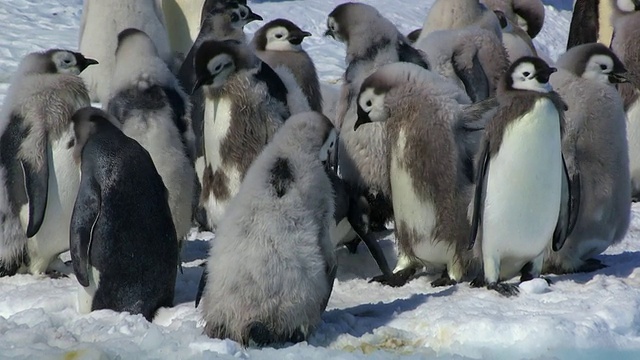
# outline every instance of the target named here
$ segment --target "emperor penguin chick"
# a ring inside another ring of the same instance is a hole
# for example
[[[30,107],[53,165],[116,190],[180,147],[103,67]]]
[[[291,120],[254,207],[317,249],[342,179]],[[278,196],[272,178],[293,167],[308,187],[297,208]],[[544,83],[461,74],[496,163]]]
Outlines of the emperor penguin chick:
[[[206,324],[205,331],[208,336],[222,339],[229,338],[247,346],[251,341],[261,346],[276,343],[304,341],[317,325],[330,297],[337,267],[329,229],[334,211],[333,194],[330,181],[319,158],[323,146],[332,128],[330,121],[319,113],[309,112],[291,116],[250,167],[237,195],[231,202],[218,228],[207,263],[208,275],[200,307]]]
[[[240,184],[252,162],[269,142],[276,131],[289,115],[286,105],[286,94],[273,87],[274,81],[279,79],[277,75],[267,64],[260,61],[247,45],[233,40],[221,41],[210,40],[202,43],[196,52],[195,61],[195,68],[198,81],[194,89],[203,86],[205,98],[205,110],[203,134],[205,169],[202,180],[201,203],[206,210],[209,226],[214,229],[222,217],[228,203],[238,191]]]
[[[537,51],[530,36],[525,31],[515,24],[500,10],[496,10],[495,12],[500,22],[502,29],[502,41],[508,55],[509,61],[511,63],[523,56],[537,56]]]
[[[88,69],[81,74],[89,90],[92,102],[105,102],[109,97],[115,64],[114,56],[117,45],[117,35],[126,28],[137,28],[149,35],[157,49],[160,57],[171,67],[174,63],[161,6],[161,0],[139,0],[135,1],[125,0],[85,0],[83,9],[79,35],[79,51],[99,61],[99,65]]]
[[[556,65],[561,69],[551,77],[551,84],[567,103],[565,134],[563,140],[563,153],[570,169],[574,168],[576,173],[572,177],[579,176],[580,196],[580,208],[573,231],[560,251],[554,252],[548,249],[544,261],[546,271],[557,273],[592,271],[604,267],[595,257],[612,245],[622,240],[628,229],[630,218],[630,195],[629,158],[626,133],[626,118],[622,100],[614,85],[628,80],[624,77],[626,69],[614,53],[603,44],[593,43],[574,47],[559,58]]]
[[[118,45],[115,56],[116,60],[111,95],[104,107],[122,123],[122,132],[136,141],[148,151],[169,193],[169,203],[178,239],[182,240],[188,233],[191,227],[196,177],[193,163],[195,159],[195,140],[189,115],[191,105],[186,94],[179,85],[177,80],[159,56],[152,40],[143,32],[137,29],[125,29],[118,36]]]
[[[542,28],[544,24],[545,16],[545,9],[542,0],[481,0],[486,6],[492,10],[502,12],[510,22],[526,32],[531,39],[535,38]]]
[[[378,123],[370,125],[357,132],[353,129],[357,118],[355,101],[362,81],[380,66],[398,61],[415,63],[425,68],[428,66],[423,53],[412,47],[391,21],[382,16],[373,6],[360,3],[344,3],[336,7],[329,15],[327,21],[328,30],[324,33],[347,45],[345,61],[347,65],[343,78],[343,83],[335,121],[336,127],[340,129],[337,156],[337,160],[342,178],[357,192],[366,194],[370,201],[372,213],[371,220],[372,227],[383,227],[386,222],[392,218],[392,207],[389,199],[390,189],[387,161],[386,135],[383,124]]]
[[[79,185],[79,167],[72,159],[73,133],[71,126],[71,117],[77,109],[90,105],[89,95],[83,81],[78,75],[90,65],[98,63],[78,53],[62,49],[52,49],[47,51],[30,53],[22,59],[9,87],[0,118],[0,276],[14,274],[19,270],[37,274],[56,269],[57,264],[52,264],[57,256],[69,248],[69,235],[68,228],[74,201]]]
[[[443,30],[452,30],[465,28],[471,26],[479,27],[492,32],[499,36],[501,33],[499,21],[493,12],[478,0],[436,0],[431,7],[428,12],[418,39],[422,39],[434,31]]]
[[[570,186],[561,148],[561,138],[566,105],[549,84],[549,77],[555,70],[538,57],[523,57],[514,62],[503,77],[497,94],[499,106],[497,111],[487,124],[478,155],[474,200],[470,209],[472,221],[471,244],[482,259],[484,274],[473,281],[472,286],[486,286],[506,296],[516,295],[519,291],[517,286],[500,282],[521,273],[521,281],[529,280],[540,275],[546,248],[551,241],[554,252],[561,249],[571,229]]]
[[[614,33],[610,48],[620,59],[628,71],[625,76],[630,82],[617,85],[622,96],[627,117],[627,135],[628,139],[632,198],[634,202],[640,201],[640,44],[638,40],[640,36],[640,0],[618,0],[613,3],[614,9],[613,21]]]
[[[318,76],[313,61],[301,45],[305,37],[311,36],[310,32],[304,31],[291,21],[284,19],[276,19],[266,24],[255,32],[252,44],[258,57],[274,68],[279,66],[283,66],[290,70],[304,94],[312,111],[322,112],[322,96]]]
[[[177,273],[178,247],[175,230],[167,200],[168,193],[147,151],[134,140],[126,136],[118,129],[119,123],[114,117],[96,108],[87,107],[77,111],[73,116],[75,138],[73,150],[74,159],[81,164],[81,180],[70,224],[70,243],[71,257],[76,278],[80,285],[78,303],[80,313],[103,309],[141,314],[149,321],[153,319],[158,307],[172,307]]]
[[[432,286],[451,285],[461,281],[471,267],[472,257],[466,248],[469,225],[466,215],[472,189],[470,180],[464,173],[454,134],[454,125],[462,107],[452,95],[457,94],[459,90],[440,76],[413,64],[401,63],[384,65],[363,82],[357,99],[358,109],[358,119],[353,128],[358,129],[366,123],[381,122],[386,124],[388,139],[389,172],[397,241],[402,254],[416,261],[445,268],[442,278],[432,282]],[[403,270],[390,279],[376,279],[394,285],[402,285],[413,272]]]

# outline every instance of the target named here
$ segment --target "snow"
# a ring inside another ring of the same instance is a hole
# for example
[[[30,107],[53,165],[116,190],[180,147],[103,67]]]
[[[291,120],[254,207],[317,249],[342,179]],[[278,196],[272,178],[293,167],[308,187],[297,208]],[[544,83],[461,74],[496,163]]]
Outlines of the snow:
[[[319,327],[307,342],[281,348],[245,349],[231,340],[211,339],[202,334],[203,326],[194,304],[195,292],[212,234],[193,232],[185,245],[182,256],[184,273],[177,276],[175,307],[161,310],[152,324],[142,317],[104,310],[80,316],[76,310],[77,283],[74,277],[56,279],[27,275],[0,278],[0,358],[77,359],[328,359],[397,359],[481,359],[598,359],[603,358],[640,359],[640,206],[634,206],[632,224],[625,240],[598,257],[610,267],[594,273],[548,277],[554,282],[550,286],[541,278],[522,285],[519,297],[506,298],[485,289],[471,289],[468,284],[434,289],[429,284],[437,274],[425,274],[399,289],[366,282],[379,271],[364,246],[353,256],[344,249],[337,250],[340,267],[328,308]],[[4,0],[0,5],[0,102],[20,58],[30,52],[53,47],[76,48],[82,0]],[[309,0],[305,1],[249,1],[253,10],[268,20],[280,17],[289,18],[315,35],[305,40],[304,46],[315,61],[322,80],[331,83],[340,77],[344,67],[344,46],[323,35],[327,15],[340,1]],[[546,23],[535,43],[543,57],[553,60],[561,53],[566,43],[572,0],[550,0],[546,2]],[[375,6],[405,33],[421,26],[426,12],[434,0],[414,1],[364,1]],[[395,264],[395,247],[391,235],[380,242],[391,264]],[[246,28],[252,34],[263,22],[255,22]]]

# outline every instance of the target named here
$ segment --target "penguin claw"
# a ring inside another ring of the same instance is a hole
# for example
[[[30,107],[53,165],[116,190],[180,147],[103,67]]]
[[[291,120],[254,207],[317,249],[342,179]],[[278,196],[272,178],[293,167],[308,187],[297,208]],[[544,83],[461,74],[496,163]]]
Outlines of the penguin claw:
[[[408,268],[399,271],[390,275],[383,274],[372,278],[368,283],[376,282],[393,287],[399,287],[403,286],[408,282],[409,278],[415,274],[416,269],[412,268]]]
[[[519,290],[518,286],[512,284],[502,283],[497,283],[493,282],[495,283],[490,283],[487,287],[487,289],[496,291],[502,295],[506,297],[516,296],[519,294]]]
[[[432,288],[433,287],[452,286],[457,284],[457,281],[450,278],[447,271],[445,270],[440,278],[432,282],[431,283]]]
[[[478,276],[470,282],[470,286],[473,288],[480,288],[485,286],[487,284],[482,276]]]

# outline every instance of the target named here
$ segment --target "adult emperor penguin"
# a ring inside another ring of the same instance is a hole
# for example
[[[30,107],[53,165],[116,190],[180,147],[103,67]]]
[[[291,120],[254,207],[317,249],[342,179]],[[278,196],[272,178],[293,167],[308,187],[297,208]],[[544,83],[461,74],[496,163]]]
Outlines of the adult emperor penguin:
[[[612,0],[575,0],[574,5],[567,45],[567,50],[575,46],[588,43],[598,42],[610,46],[613,34],[613,25],[611,19],[614,12],[614,5]]]
[[[509,61],[511,63],[523,56],[537,56],[537,51],[530,36],[528,35],[526,31],[522,29],[511,21],[502,11],[496,10],[495,12],[500,22],[502,29],[502,41],[508,55]]]
[[[119,129],[118,120],[99,109],[87,107],[77,111],[73,116],[75,139],[73,149],[74,160],[81,164],[81,180],[70,224],[70,249],[74,272],[79,283],[78,304],[80,314],[102,309],[142,314],[149,322],[153,319],[158,307],[172,307],[177,270],[178,248],[175,229],[168,203],[168,192],[147,151],[134,140],[123,134]]]
[[[356,132],[352,129],[357,119],[355,99],[362,81],[379,66],[397,61],[412,62],[427,68],[428,66],[422,53],[411,46],[406,39],[390,21],[382,16],[373,6],[360,3],[344,3],[336,7],[329,15],[327,21],[328,30],[324,33],[347,45],[346,60],[347,68],[343,76],[343,83],[335,121],[336,127],[340,129],[337,156],[342,178],[356,190],[367,194],[371,205],[371,225],[375,228],[383,227],[392,216],[392,207],[390,201],[390,188],[387,163],[386,136],[383,124],[373,124]]]
[[[634,202],[640,200],[640,45],[638,41],[640,34],[640,0],[617,0],[615,4],[613,21],[614,33],[610,47],[626,67],[629,72],[625,75],[629,82],[617,85],[622,96],[628,120],[627,124],[627,134],[629,150],[630,172],[632,183],[632,197]]]
[[[47,51],[28,54],[21,62],[8,90],[0,119],[0,275],[13,275],[20,269],[35,274],[58,269],[53,262],[58,255],[69,248],[69,237],[68,226],[79,183],[79,167],[72,159],[73,132],[70,118],[77,109],[90,105],[89,95],[83,81],[78,75],[90,65],[98,63],[78,53],[62,49],[52,49]]]
[[[198,79],[194,89],[203,86],[205,97],[205,110],[203,134],[205,169],[202,180],[201,204],[205,207],[210,228],[215,228],[221,219],[227,205],[237,192],[249,167],[284,121],[289,115],[284,87],[277,85],[278,76],[268,65],[257,58],[248,45],[234,40],[219,41],[209,40],[201,44],[195,54],[195,70]]]
[[[436,0],[429,10],[425,19],[420,35],[418,39],[422,39],[435,31],[461,29],[470,26],[476,26],[495,33],[499,37],[501,33],[501,28],[498,20],[493,12],[478,0]]]
[[[563,153],[566,159],[580,176],[580,211],[577,216],[575,227],[562,249],[557,252],[548,249],[544,262],[544,270],[557,273],[592,271],[602,268],[601,261],[591,258],[601,253],[609,246],[622,240],[628,229],[630,218],[630,205],[629,158],[626,133],[626,118],[622,99],[615,88],[615,84],[627,81],[624,75],[626,69],[614,53],[603,44],[593,43],[573,47],[556,61],[559,71],[551,76],[551,84],[567,103],[565,134],[563,138]]]
[[[320,113],[306,112],[291,116],[250,167],[237,195],[232,201],[219,227],[210,251],[207,280],[200,306],[206,323],[205,331],[208,336],[221,339],[229,338],[245,345],[255,343],[260,346],[275,343],[304,341],[320,321],[320,317],[325,309],[332,290],[337,266],[329,229],[334,211],[331,183],[319,158],[322,147],[332,128],[331,122]]]
[[[194,167],[195,153],[195,141],[190,118],[190,100],[170,70],[160,57],[150,37],[140,30],[130,28],[122,31],[118,36],[118,45],[115,56],[116,60],[111,96],[103,106],[108,112],[120,121],[123,134],[135,140],[148,151],[169,193],[169,203],[178,239],[182,240],[190,231],[194,202],[194,188],[196,184],[196,176]]]
[[[400,252],[416,262],[445,268],[442,278],[432,282],[432,286],[452,285],[461,280],[472,268],[473,256],[467,249],[469,223],[466,215],[472,189],[471,178],[465,173],[454,135],[454,125],[461,114],[461,107],[456,98],[460,96],[461,90],[435,73],[410,63],[393,63],[381,67],[363,82],[357,99],[358,119],[354,126],[355,130],[363,127],[364,123],[381,122],[386,124],[392,200],[395,220],[395,230]],[[410,268],[395,274],[391,279],[382,277],[376,279],[392,285],[402,285],[415,270]]]
[[[494,95],[501,77],[509,66],[508,55],[502,43],[501,36],[497,36],[494,32],[473,26],[460,29],[454,29],[434,31],[425,37],[421,37],[415,45],[416,48],[421,50],[425,53],[431,69],[457,83],[468,95],[473,102],[481,101]]]
[[[114,0],[110,1],[98,0],[85,0],[83,9],[79,35],[79,51],[86,55],[96,59],[100,64],[85,71],[81,75],[89,90],[92,101],[103,102],[107,100],[110,93],[115,61],[114,55],[117,44],[117,35],[123,30],[130,27],[142,30],[152,38],[160,56],[171,67],[174,63],[161,6],[161,0],[140,0],[136,1],[124,0]]]
[[[311,36],[310,32],[304,31],[291,21],[279,18],[269,22],[255,32],[252,43],[258,57],[274,68],[278,66],[284,66],[291,71],[306,97],[312,111],[322,112],[322,96],[318,76],[313,61],[301,45],[305,37]]]
[[[472,220],[471,245],[482,260],[484,276],[478,276],[471,284],[477,287],[484,285],[506,296],[517,295],[518,286],[500,282],[521,273],[521,281],[529,280],[540,275],[547,246],[551,241],[554,252],[560,250],[571,230],[571,198],[580,195],[568,191],[574,187],[570,185],[561,149],[561,139],[566,105],[549,84],[549,77],[556,70],[538,57],[523,57],[514,62],[505,74],[498,90],[499,107],[495,115],[487,124],[477,159],[476,188],[470,211]]]
[[[545,9],[542,0],[481,0],[489,9],[496,11],[501,11],[507,18],[511,22],[523,30],[529,35],[531,39],[535,38],[539,33],[544,25],[545,15]]]

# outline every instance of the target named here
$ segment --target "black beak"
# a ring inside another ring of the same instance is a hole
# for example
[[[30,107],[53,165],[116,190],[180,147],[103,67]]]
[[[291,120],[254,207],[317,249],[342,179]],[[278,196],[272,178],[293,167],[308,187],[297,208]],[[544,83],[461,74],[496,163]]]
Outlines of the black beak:
[[[247,18],[247,22],[256,21],[256,20],[261,21],[263,20],[263,17],[255,13],[251,12],[248,16]]]
[[[290,33],[289,36],[288,40],[291,44],[296,45],[300,45],[304,38],[313,35],[310,33],[305,31],[301,31],[301,32]]]
[[[538,71],[536,75],[537,80],[541,83],[546,83],[548,82],[551,75],[553,73],[557,72],[557,68],[552,67],[548,67],[548,68]]]
[[[628,83],[629,81],[625,76],[620,73],[611,73],[608,78],[610,82],[615,84],[618,83]]]
[[[76,63],[80,71],[81,72],[87,68],[88,66],[98,64],[98,61],[94,59],[85,57],[80,53],[75,52],[77,53],[74,53],[76,59]]]
[[[357,111],[357,115],[358,117],[356,122],[354,125],[354,131],[356,131],[360,126],[364,124],[370,123],[372,122],[370,118],[368,113],[367,113],[359,106],[358,105]]]
[[[211,81],[213,79],[210,77],[205,77],[201,78],[198,78],[191,91],[190,95],[192,95],[201,87],[205,84]]]
[[[335,36],[332,30],[331,29],[327,29],[324,34],[325,37],[330,36],[335,39]]]

